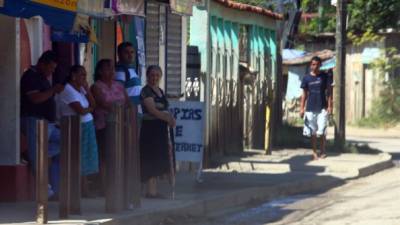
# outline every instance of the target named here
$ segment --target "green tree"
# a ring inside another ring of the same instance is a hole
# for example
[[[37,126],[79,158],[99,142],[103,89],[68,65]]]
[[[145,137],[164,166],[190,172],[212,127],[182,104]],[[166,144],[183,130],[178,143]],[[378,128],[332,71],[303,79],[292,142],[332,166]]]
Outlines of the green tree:
[[[364,33],[368,30],[372,30],[372,32],[377,33],[380,29],[391,28],[396,29],[400,27],[400,1],[398,0],[353,0],[349,6],[349,31],[355,34],[360,34]]]
[[[301,33],[314,34],[324,32],[334,32],[336,27],[336,18],[335,16],[336,8],[330,4],[330,0],[304,0],[300,3],[304,13],[311,14],[319,13],[319,16],[313,18],[307,23],[301,23],[300,28]]]
[[[352,0],[350,4],[348,4],[348,13],[349,17],[348,26],[348,31],[355,35],[361,35],[367,32],[377,33],[380,29],[391,28],[397,29],[400,28],[400,0]],[[323,3],[323,17],[319,18],[319,17],[314,18],[307,24],[302,24],[301,31],[304,33],[335,32],[336,17],[335,16],[336,8],[330,4],[330,0],[321,0]],[[302,8],[305,13],[317,13],[319,9],[319,0],[302,0]],[[322,31],[317,30],[320,22],[324,27]]]

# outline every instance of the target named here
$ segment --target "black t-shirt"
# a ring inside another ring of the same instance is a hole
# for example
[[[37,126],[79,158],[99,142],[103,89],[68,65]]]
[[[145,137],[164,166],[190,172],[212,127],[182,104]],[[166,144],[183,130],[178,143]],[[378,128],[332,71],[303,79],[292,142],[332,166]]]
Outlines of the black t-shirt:
[[[33,103],[27,94],[34,92],[43,92],[49,90],[51,87],[50,81],[43,75],[37,72],[35,68],[32,67],[26,71],[22,76],[20,84],[21,86],[21,116],[29,116],[47,120],[50,122],[54,122],[56,118],[56,104],[53,96],[45,101],[41,103],[37,104]]]
[[[143,119],[155,119],[155,117],[150,114],[146,107],[143,103],[144,99],[150,97],[154,99],[155,107],[160,111],[167,111],[169,106],[169,103],[163,91],[160,88],[161,96],[158,96],[157,94],[150,86],[146,85],[141,91],[140,100],[142,105],[143,115],[144,116]]]
[[[317,112],[318,112],[327,107],[327,95],[330,95],[328,87],[332,86],[333,81],[331,76],[326,73],[321,72],[321,73],[316,76],[310,75],[312,74],[307,74],[303,79],[301,84],[301,88],[307,91],[308,91],[308,96],[307,100],[306,111]]]

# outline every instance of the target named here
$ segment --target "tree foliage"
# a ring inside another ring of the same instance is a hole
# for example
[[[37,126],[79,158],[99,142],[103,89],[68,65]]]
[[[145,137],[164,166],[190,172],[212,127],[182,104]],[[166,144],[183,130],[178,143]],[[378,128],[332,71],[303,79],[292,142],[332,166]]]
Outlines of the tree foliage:
[[[322,0],[322,8],[319,8],[320,4],[319,0],[302,0],[301,7],[304,13],[311,14],[320,12],[321,17],[315,17],[306,23],[302,23],[300,26],[301,33],[305,33],[314,34],[324,32],[334,32],[336,27],[336,20],[335,16],[336,8],[330,4],[330,0]]]
[[[400,14],[400,0],[354,0],[348,5],[349,18],[349,22],[348,27],[351,32],[355,34],[365,33],[368,29],[375,33],[381,29],[390,28],[399,28]]]
[[[391,28],[395,29],[400,28],[400,0],[353,0],[348,5],[348,14],[349,18],[348,23],[348,31],[354,35],[358,35],[368,32],[377,33],[380,29]],[[336,8],[330,4],[330,0],[323,0],[323,18],[314,18],[308,23],[302,26],[301,31],[305,33],[334,32],[335,30],[336,18],[335,11],[336,13]],[[302,0],[302,8],[305,13],[317,13],[319,9],[319,0]],[[322,24],[323,30],[319,30],[317,25]]]

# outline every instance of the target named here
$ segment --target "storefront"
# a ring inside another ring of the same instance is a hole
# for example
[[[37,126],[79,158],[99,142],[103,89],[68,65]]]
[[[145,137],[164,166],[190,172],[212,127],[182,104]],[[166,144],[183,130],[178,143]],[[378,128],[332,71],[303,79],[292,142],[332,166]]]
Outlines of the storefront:
[[[0,135],[0,142],[2,146],[0,150],[0,178],[4,183],[0,190],[0,201],[16,201],[33,199],[33,176],[23,158],[23,152],[26,146],[20,132],[20,95],[19,84],[22,73],[31,65],[36,63],[42,52],[51,49],[57,53],[59,61],[53,82],[63,82],[72,64],[83,64],[91,75],[97,58],[106,58],[116,59],[115,50],[117,34],[116,29],[118,21],[123,17],[134,17],[133,15],[144,16],[144,2],[136,1],[134,6],[125,4],[123,0],[111,1],[109,7],[103,5],[94,8],[92,3],[101,1],[84,0],[78,1],[67,1],[62,4],[58,1],[48,1],[36,0],[32,1],[20,0],[5,0],[0,3],[0,26],[7,30],[0,38],[1,55],[3,62],[0,66],[0,73],[5,74],[0,84],[0,98],[2,102],[0,109],[0,128],[4,131]],[[124,40],[131,40],[131,37],[137,37],[137,31]],[[95,43],[96,35],[99,41]],[[144,53],[143,47],[140,52]]]

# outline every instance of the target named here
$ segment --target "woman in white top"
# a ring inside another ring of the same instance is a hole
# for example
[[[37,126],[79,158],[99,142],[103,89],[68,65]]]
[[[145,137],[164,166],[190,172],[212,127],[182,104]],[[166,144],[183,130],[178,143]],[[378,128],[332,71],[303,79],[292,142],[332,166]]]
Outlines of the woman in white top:
[[[86,176],[93,174],[98,173],[99,169],[98,149],[97,145],[92,112],[95,107],[95,101],[90,91],[86,78],[87,74],[85,68],[79,65],[76,65],[71,67],[69,75],[67,79],[67,83],[62,94],[61,92],[59,97],[60,109],[60,115],[62,116],[81,115],[81,175],[84,177],[83,182],[83,194],[85,195],[89,194]]]

